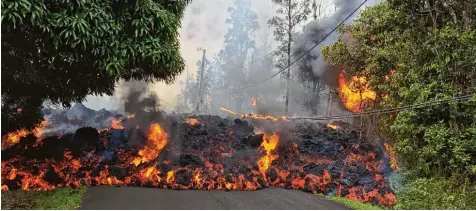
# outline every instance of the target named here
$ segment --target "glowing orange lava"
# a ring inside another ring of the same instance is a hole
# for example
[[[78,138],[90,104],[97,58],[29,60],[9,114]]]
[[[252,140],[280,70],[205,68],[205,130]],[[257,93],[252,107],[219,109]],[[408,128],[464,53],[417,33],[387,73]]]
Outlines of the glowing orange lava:
[[[278,158],[278,156],[272,152],[277,148],[277,146],[279,141],[279,137],[275,134],[271,136],[264,134],[263,139],[263,140],[260,147],[263,149],[266,154],[262,157],[259,159],[258,164],[260,172],[264,175],[265,175],[270,166],[272,161]]]
[[[331,124],[327,124],[327,127],[332,129],[336,129],[341,128],[339,126]]]
[[[167,142],[167,133],[165,133],[159,124],[155,123],[150,125],[147,139],[148,139],[149,143],[142,149],[137,153],[140,155],[131,162],[136,166],[140,165],[140,164],[148,162],[158,157],[158,156],[162,149],[166,146]]]
[[[237,115],[237,113],[225,108],[221,107],[220,106],[220,110],[227,112],[234,115]]]
[[[352,77],[350,82],[346,81],[346,77],[342,71],[339,76],[339,94],[346,108],[354,112],[360,112],[361,110],[362,103],[371,100],[375,100],[376,96],[376,93],[368,87],[368,83],[366,77],[355,77],[357,76]]]
[[[190,118],[186,120],[186,123],[192,125],[194,125],[198,124],[198,120],[194,118]]]

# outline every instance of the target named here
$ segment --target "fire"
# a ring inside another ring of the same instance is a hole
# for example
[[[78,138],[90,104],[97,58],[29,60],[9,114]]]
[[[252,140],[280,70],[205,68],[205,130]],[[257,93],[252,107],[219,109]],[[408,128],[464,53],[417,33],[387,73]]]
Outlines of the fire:
[[[368,83],[366,77],[358,77],[356,76],[352,77],[350,82],[346,81],[346,77],[342,71],[339,76],[339,94],[346,108],[354,112],[360,112],[361,110],[362,103],[371,100],[375,100],[376,96],[376,93],[368,87]]]
[[[128,117],[126,118],[130,119],[135,118],[136,114],[135,113],[128,115]]]
[[[392,169],[398,169],[397,157],[396,153],[389,144],[385,143],[384,142],[384,146],[387,153],[390,159],[390,164]]]
[[[167,133],[165,133],[159,124],[155,123],[150,125],[147,139],[150,143],[138,152],[139,157],[135,158],[132,162],[135,166],[148,162],[158,157],[159,153],[160,153],[167,143]]]
[[[243,118],[250,118],[254,119],[267,120],[278,121],[279,119],[273,116],[265,115],[260,115],[252,112],[249,114],[241,114],[240,117]]]
[[[22,108],[18,108],[17,111],[17,113],[20,113],[24,110]]]
[[[252,106],[256,106],[257,104],[257,100],[260,98],[256,97],[252,97],[251,100],[251,104]]]
[[[327,127],[335,130],[336,129],[341,128],[339,126],[331,124],[327,124]]]
[[[3,150],[18,143],[19,143],[20,139],[27,136],[32,133],[37,137],[41,137],[43,133],[43,129],[48,125],[48,121],[44,120],[36,127],[30,131],[23,129],[11,132],[2,137],[2,150]]]
[[[117,129],[119,130],[124,129],[124,126],[122,125],[120,120],[113,119],[111,122],[111,126],[113,129]]]
[[[220,106],[220,110],[227,112],[234,115],[237,115],[237,113],[225,108],[221,107]]]
[[[192,125],[194,125],[198,124],[198,120],[194,118],[190,118],[186,120],[186,123]]]
[[[279,137],[275,134],[271,136],[264,134],[263,139],[263,140],[260,147],[263,149],[266,154],[262,157],[259,159],[258,164],[260,172],[264,175],[265,175],[271,164],[273,160],[274,160],[279,157],[273,153],[277,146],[279,141]]]

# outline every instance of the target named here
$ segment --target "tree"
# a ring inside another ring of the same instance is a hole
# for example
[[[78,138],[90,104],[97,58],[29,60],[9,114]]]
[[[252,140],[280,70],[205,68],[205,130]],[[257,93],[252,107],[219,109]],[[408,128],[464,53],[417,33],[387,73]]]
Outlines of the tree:
[[[178,29],[185,8],[189,1],[138,0],[120,1],[88,1],[78,0],[44,1],[6,0],[2,2],[2,93],[2,133],[21,128],[30,129],[41,120],[41,104],[46,101],[67,106],[72,102],[81,102],[90,94],[100,95],[105,94],[112,96],[115,82],[121,79],[135,79],[149,82],[159,80],[170,82],[183,70],[184,64],[179,52]]]
[[[289,96],[289,82],[291,75],[290,71],[291,67],[291,50],[293,39],[294,34],[296,29],[299,24],[306,20],[311,11],[310,8],[310,1],[288,0],[273,0],[273,3],[279,7],[276,11],[278,15],[270,19],[268,22],[269,25],[275,28],[274,33],[276,41],[281,42],[276,52],[278,56],[278,61],[283,61],[277,63],[276,66],[279,69],[287,68],[286,75],[285,77],[287,81],[286,87],[285,104],[285,113],[288,114]]]
[[[249,59],[250,50],[255,49],[255,42],[253,39],[254,32],[259,29],[256,13],[251,8],[251,1],[247,0],[234,0],[234,7],[227,8],[230,16],[226,21],[230,26],[225,35],[225,46],[216,57],[214,62],[212,62],[214,70],[214,79],[215,83],[213,88],[215,92],[214,96],[219,97],[214,100],[215,104],[222,104],[238,112],[241,111],[244,99],[243,90],[239,90],[237,89],[249,84],[246,80],[246,68],[245,64]],[[223,99],[229,99],[231,95],[231,99],[224,102]]]
[[[364,11],[354,24],[342,28],[339,41],[323,49],[324,57],[329,63],[346,71],[348,74],[368,77],[369,86],[377,93],[375,108],[391,108],[422,103],[465,95],[473,96],[466,101],[435,104],[431,106],[402,111],[396,114],[380,116],[380,132],[395,141],[395,147],[403,167],[411,177],[422,178],[444,178],[443,181],[451,181],[451,187],[456,189],[468,182],[475,191],[476,183],[476,97],[475,93],[476,81],[476,26],[473,21],[476,16],[474,1],[454,1],[450,0],[434,1],[398,1],[390,0]],[[463,11],[458,13],[453,11]]]

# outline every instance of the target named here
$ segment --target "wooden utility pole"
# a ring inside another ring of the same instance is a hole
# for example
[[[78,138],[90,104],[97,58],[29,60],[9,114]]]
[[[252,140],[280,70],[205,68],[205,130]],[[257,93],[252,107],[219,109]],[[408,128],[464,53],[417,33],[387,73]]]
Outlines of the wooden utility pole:
[[[291,4],[293,2],[289,1],[288,4],[288,34],[287,53],[287,64],[286,83],[286,87],[285,106],[285,115],[288,115],[289,97],[289,88],[290,78],[291,54],[290,56],[292,37],[292,27],[293,29],[292,20],[292,12],[291,14],[292,9]]]
[[[203,50],[202,62],[201,67],[199,83],[198,94],[198,101],[195,110],[197,112],[199,112],[199,106],[203,101],[203,99],[201,97],[201,91],[203,84],[203,76],[205,69],[204,69],[206,49],[199,48],[198,50]]]

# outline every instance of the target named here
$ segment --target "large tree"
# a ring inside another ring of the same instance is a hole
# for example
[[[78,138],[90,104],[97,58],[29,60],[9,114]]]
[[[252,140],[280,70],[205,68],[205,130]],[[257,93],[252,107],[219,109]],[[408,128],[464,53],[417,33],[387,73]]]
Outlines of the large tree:
[[[29,129],[41,119],[40,109],[44,101],[69,106],[71,102],[81,102],[90,94],[100,95],[113,93],[115,82],[121,79],[137,79],[149,82],[159,80],[170,82],[184,69],[184,63],[179,52],[178,28],[188,0],[167,1],[163,0],[128,0],[120,1],[96,0],[92,1],[76,0],[33,1],[23,0],[6,0],[1,2],[2,14],[2,123],[2,133],[21,128]]]
[[[433,180],[415,183],[417,187],[400,198],[403,209],[422,209],[417,204],[432,209],[466,209],[475,206],[476,178],[476,27],[474,20],[476,16],[475,0],[454,1],[450,0],[431,1],[397,0],[389,0],[363,12],[354,25],[343,27],[339,41],[323,50],[326,61],[352,75],[367,77],[371,89],[375,90],[377,94],[375,108],[391,108],[468,95],[473,96],[468,101],[441,103],[427,107],[404,110],[392,115],[380,115],[380,131],[388,139],[393,139],[403,168],[413,178],[442,178],[440,183]],[[426,195],[439,199],[442,195],[455,198],[443,204],[431,205]],[[449,192],[435,194],[420,188],[438,186]],[[416,194],[424,197],[413,198]],[[444,185],[447,181],[451,181],[450,185]]]
[[[238,89],[250,84],[246,80],[246,62],[249,61],[249,55],[251,50],[255,48],[255,42],[253,38],[255,32],[259,29],[259,25],[257,21],[257,15],[251,8],[251,1],[247,0],[234,0],[234,7],[229,7],[228,10],[230,17],[225,21],[230,25],[224,37],[225,39],[225,46],[216,57],[214,62],[212,62],[214,66],[214,87],[216,99],[214,100],[216,105],[218,103],[240,112],[244,101],[244,97],[243,90]],[[223,99],[227,99],[226,103]]]
[[[276,63],[276,67],[279,69],[287,68],[285,77],[287,81],[286,85],[285,104],[285,113],[289,112],[288,111],[289,99],[289,84],[291,76],[291,53],[292,43],[294,39],[295,34],[298,27],[303,21],[307,20],[308,16],[311,12],[310,5],[310,1],[304,0],[305,1],[297,0],[272,0],[277,7],[276,11],[277,15],[269,20],[268,24],[276,29],[274,30],[275,40],[279,42],[279,47],[276,52],[278,56],[278,61],[281,61]]]

